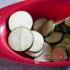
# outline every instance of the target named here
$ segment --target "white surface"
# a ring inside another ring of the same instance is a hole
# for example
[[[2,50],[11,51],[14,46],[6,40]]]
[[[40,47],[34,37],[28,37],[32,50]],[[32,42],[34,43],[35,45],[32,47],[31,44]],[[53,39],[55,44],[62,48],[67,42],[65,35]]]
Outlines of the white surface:
[[[10,16],[9,21],[9,27],[11,31],[16,28],[19,27],[23,26],[24,27],[29,28],[27,29],[31,29],[33,24],[33,20],[30,13],[29,13],[25,11],[19,11],[14,13]]]
[[[30,56],[33,57],[37,57],[41,55],[43,51],[43,49],[39,51],[40,52],[35,53],[27,51],[25,53]]]
[[[34,41],[31,48],[28,50],[32,52],[37,52],[41,50],[43,46],[44,42],[43,36],[39,33],[35,31],[32,31],[34,37]]]
[[[6,7],[6,6],[19,2],[24,1],[26,0],[0,0],[0,8]]]
[[[33,42],[33,35],[31,31],[26,28],[20,27],[21,28],[17,28],[10,33],[8,40],[9,45],[13,50],[18,51],[24,51],[31,47],[31,46]]]

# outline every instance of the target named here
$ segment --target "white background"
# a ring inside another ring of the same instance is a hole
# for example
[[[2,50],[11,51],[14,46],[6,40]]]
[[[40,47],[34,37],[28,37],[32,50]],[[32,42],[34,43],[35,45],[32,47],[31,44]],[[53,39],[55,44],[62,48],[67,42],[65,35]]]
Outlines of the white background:
[[[21,1],[25,1],[23,0],[0,0],[0,8],[2,8],[14,3],[20,2]]]

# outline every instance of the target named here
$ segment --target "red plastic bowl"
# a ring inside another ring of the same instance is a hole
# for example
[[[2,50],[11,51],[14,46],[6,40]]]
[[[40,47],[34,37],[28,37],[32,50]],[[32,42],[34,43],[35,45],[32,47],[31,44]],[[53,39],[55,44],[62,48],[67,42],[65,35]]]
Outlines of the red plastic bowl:
[[[8,32],[9,34],[9,29],[7,23],[9,22],[7,22],[10,15],[15,12],[17,11],[24,10],[28,11],[32,16],[34,20],[40,17],[44,17],[49,19],[53,19],[55,21],[62,19],[68,16],[70,16],[70,3],[69,3],[64,0],[26,0],[28,1],[17,3],[15,4],[4,8],[0,10],[0,16],[1,14],[0,21],[0,58],[4,58],[16,61],[17,62],[23,63],[36,65],[47,66],[65,66],[63,65],[67,66],[65,65],[70,65],[70,61],[58,62],[43,62],[33,61],[33,60],[26,57],[24,55],[22,56],[15,52],[11,49],[9,47],[7,42]]]

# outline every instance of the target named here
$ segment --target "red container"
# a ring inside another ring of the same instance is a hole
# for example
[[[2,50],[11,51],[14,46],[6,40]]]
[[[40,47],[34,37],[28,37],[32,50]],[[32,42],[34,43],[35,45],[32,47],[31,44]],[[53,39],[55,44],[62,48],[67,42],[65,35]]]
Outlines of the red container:
[[[70,16],[70,3],[65,0],[28,0],[23,2],[17,3],[15,4],[4,8],[0,10],[0,17],[1,15],[0,20],[0,58],[4,58],[16,61],[17,62],[23,63],[36,65],[47,66],[65,66],[63,65],[67,66],[65,65],[70,65],[70,61],[58,62],[43,62],[33,61],[33,60],[26,57],[24,55],[22,56],[15,52],[11,49],[9,47],[7,41],[9,31],[8,24],[7,26],[9,16],[13,13],[17,11],[24,10],[28,11],[32,16],[34,20],[40,17],[44,17],[50,19],[54,19],[52,20],[57,21],[66,17]]]

